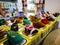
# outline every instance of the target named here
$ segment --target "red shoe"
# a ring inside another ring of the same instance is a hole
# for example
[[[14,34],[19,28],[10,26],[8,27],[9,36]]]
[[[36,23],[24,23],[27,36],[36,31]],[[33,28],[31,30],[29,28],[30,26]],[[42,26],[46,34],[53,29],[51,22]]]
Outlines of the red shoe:
[[[42,19],[42,23],[47,24],[49,24],[49,21],[46,19]]]

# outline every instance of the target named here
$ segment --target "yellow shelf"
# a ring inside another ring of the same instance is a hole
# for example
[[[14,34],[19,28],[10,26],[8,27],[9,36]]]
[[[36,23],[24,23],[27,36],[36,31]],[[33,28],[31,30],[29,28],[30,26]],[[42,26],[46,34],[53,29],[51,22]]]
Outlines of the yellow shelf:
[[[6,40],[8,39],[6,37],[2,39],[1,38],[0,43],[7,41]]]
[[[10,30],[10,27],[6,26],[7,25],[4,25],[0,26],[1,29],[2,27],[2,31],[6,31]]]
[[[32,45],[39,41],[41,38],[41,31],[38,30],[38,33],[36,35],[32,36],[25,36],[27,35],[23,34],[24,30],[20,31],[22,32],[18,32],[21,36],[27,40],[28,40],[32,41],[29,43]]]
[[[25,39],[28,41],[23,45],[33,45],[38,44],[42,41],[40,40],[44,40],[43,39],[52,29],[57,21],[60,17],[59,15],[55,20],[56,21],[51,21],[49,25],[48,23],[45,27],[38,29],[38,33],[36,35],[32,36],[27,36],[24,34],[23,33],[25,29],[25,26],[22,24],[18,24],[18,26],[24,27],[21,29],[19,29],[18,33]],[[4,38],[1,40],[0,41],[2,41],[0,44],[1,45],[8,39]],[[41,34],[43,34],[43,38],[41,38]],[[3,27],[2,28],[5,30],[8,30]],[[31,24],[32,24],[32,23],[31,22]],[[0,27],[1,27],[1,26],[0,25]],[[8,29],[9,29],[9,28],[8,27]]]

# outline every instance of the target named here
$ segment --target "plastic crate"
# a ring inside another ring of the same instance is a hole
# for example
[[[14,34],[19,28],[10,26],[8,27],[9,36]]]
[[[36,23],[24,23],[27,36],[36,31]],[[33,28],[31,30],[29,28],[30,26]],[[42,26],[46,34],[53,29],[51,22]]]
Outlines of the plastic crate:
[[[3,25],[1,26],[0,26],[2,29],[2,31],[6,31],[10,30],[10,27],[6,26],[7,25]]]
[[[23,35],[24,30],[20,30],[22,31],[18,33],[27,40],[30,40],[32,42],[28,42],[32,45],[34,44],[35,45],[35,43],[39,41],[41,38],[41,31],[38,30],[38,34],[37,32],[36,35],[32,36],[26,36],[24,33]]]
[[[20,30],[25,30],[25,26],[24,25],[19,23],[18,25],[19,29],[18,32],[22,31]]]
[[[48,29],[51,27],[48,25],[47,24],[44,28],[40,28],[41,32],[42,30],[41,38],[42,38],[48,33]]]
[[[31,40],[25,39],[27,41],[23,44],[26,45],[31,45]],[[0,45],[3,45],[4,42],[8,40],[7,37],[4,41],[0,42]],[[20,45],[22,44],[17,44]],[[23,38],[24,38],[24,37],[23,36]]]

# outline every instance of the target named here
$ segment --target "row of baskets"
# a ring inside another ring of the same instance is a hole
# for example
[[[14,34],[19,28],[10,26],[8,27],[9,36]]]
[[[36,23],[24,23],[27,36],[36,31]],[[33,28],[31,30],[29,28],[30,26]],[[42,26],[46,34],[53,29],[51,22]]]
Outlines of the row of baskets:
[[[36,30],[38,30],[38,34],[37,32],[36,34],[32,36],[33,35],[28,35],[28,36],[24,34],[25,26],[21,24],[19,24],[17,25],[23,28],[19,29],[18,33],[25,39],[25,43],[23,45],[35,45],[39,44],[42,38],[44,38],[44,36],[46,36],[52,29],[56,29],[57,27],[56,28],[57,24],[56,24],[58,19],[60,16],[59,16],[55,19],[56,20],[49,23],[51,24],[48,24],[44,27]],[[6,31],[10,30],[10,27],[2,26],[0,26],[1,29],[2,27],[3,31],[6,30]],[[6,41],[8,40],[5,36],[4,38],[0,40],[0,45],[1,45]],[[23,44],[19,44],[21,45]]]

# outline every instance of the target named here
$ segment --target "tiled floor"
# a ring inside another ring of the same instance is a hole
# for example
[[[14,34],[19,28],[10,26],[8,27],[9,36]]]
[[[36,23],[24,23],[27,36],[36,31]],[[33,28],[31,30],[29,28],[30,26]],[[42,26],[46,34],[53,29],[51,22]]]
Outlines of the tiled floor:
[[[46,40],[44,40],[42,45],[60,45],[60,29],[57,29],[53,31],[44,39]]]

